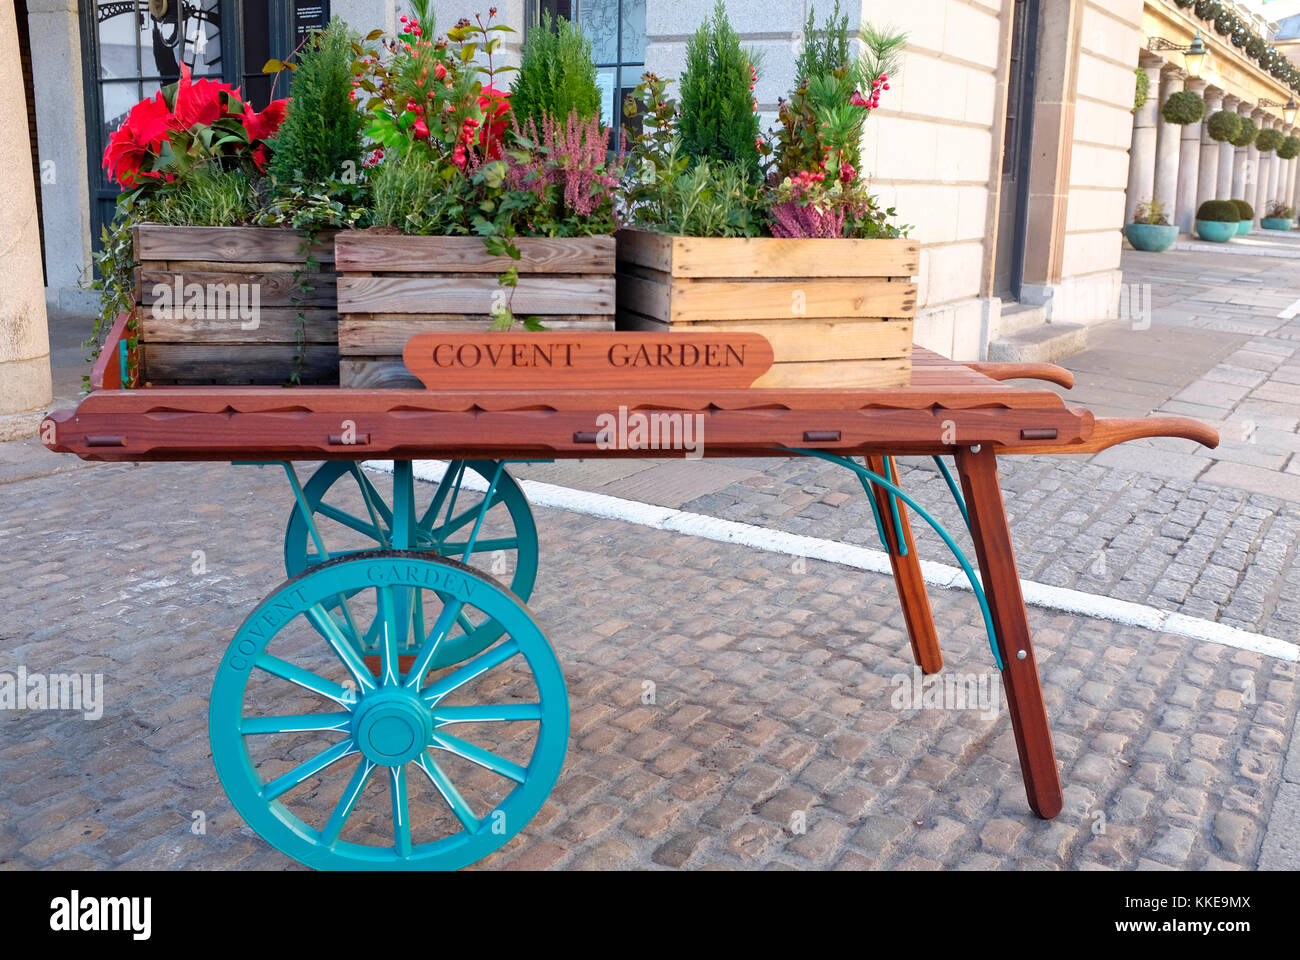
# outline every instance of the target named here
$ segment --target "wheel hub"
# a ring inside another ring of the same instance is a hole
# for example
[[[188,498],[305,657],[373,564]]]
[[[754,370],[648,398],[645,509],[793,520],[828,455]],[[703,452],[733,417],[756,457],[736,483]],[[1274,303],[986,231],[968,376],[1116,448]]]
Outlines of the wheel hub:
[[[353,727],[354,738],[363,755],[375,763],[386,766],[398,766],[416,759],[430,743],[432,731],[432,714],[415,693],[403,690],[381,690],[365,698],[356,712]]]

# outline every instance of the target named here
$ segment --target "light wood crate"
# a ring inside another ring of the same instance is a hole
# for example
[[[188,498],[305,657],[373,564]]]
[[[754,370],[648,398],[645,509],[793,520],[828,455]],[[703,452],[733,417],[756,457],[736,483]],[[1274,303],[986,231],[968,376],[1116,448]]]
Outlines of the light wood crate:
[[[919,264],[919,242],[905,239],[867,240],[846,239],[706,238],[671,236],[630,229],[617,233],[618,329],[662,332],[669,330],[743,331],[763,334],[772,344],[776,362],[754,387],[885,387],[909,383]]]

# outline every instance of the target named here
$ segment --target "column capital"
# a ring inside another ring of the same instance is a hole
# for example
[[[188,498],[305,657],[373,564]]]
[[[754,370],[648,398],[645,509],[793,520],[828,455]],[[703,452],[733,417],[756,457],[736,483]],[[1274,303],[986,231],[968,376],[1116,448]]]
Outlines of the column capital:
[[[1185,90],[1201,93],[1207,89],[1207,83],[1204,79],[1188,77],[1185,81]]]
[[[1222,103],[1225,99],[1226,94],[1222,88],[1208,84],[1201,93],[1208,103],[1211,101],[1218,103]]]
[[[1161,70],[1162,80],[1166,82],[1181,81],[1187,79],[1187,74],[1185,70],[1171,63],[1166,63]]]
[[[1150,70],[1163,68],[1167,61],[1163,57],[1145,50],[1140,52],[1138,67],[1143,69]]]
[[[1224,94],[1223,101],[1223,109],[1234,113],[1241,102],[1240,98],[1230,94]]]

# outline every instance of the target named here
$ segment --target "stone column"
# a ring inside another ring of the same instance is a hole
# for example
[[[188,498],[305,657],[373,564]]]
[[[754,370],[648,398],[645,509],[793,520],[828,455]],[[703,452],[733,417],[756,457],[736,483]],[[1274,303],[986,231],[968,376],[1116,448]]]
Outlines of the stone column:
[[[1191,233],[1195,212],[1200,170],[1202,125],[1194,123],[1182,126],[1177,185],[1177,195],[1174,221],[1183,233]],[[1205,81],[1189,77],[1185,82],[1185,90],[1202,94],[1206,87]]]
[[[1140,58],[1140,68],[1145,71],[1149,79],[1149,93],[1146,103],[1135,114],[1130,157],[1126,215],[1125,222],[1130,222],[1138,205],[1151,199],[1154,191],[1157,138],[1157,127],[1161,102],[1160,89],[1161,83],[1160,70],[1164,62],[1161,58],[1143,52]]]
[[[1287,204],[1296,207],[1295,200],[1297,176],[1300,171],[1300,158],[1293,158],[1286,163],[1287,175],[1285,185],[1281,190],[1283,198]],[[1291,126],[1288,130],[1288,136],[1296,136],[1296,128]]]
[[[1245,199],[1248,178],[1253,181],[1252,172],[1250,168],[1250,147],[1238,148],[1234,147],[1233,173],[1231,187],[1231,196],[1227,199]],[[1253,108],[1247,103],[1243,102],[1238,105],[1238,113],[1245,118],[1252,118]]]
[[[1251,146],[1253,167],[1255,173],[1253,185],[1248,187],[1248,193],[1246,200],[1254,206],[1257,221],[1263,214],[1262,208],[1267,190],[1267,163],[1269,155],[1261,152],[1256,147]],[[1272,128],[1272,117],[1264,110],[1255,110],[1254,118],[1261,131]]]
[[[1208,87],[1204,92],[1206,103],[1206,115],[1199,126],[1201,137],[1201,146],[1200,169],[1195,201],[1196,207],[1207,201],[1215,199],[1218,189],[1219,143],[1211,138],[1208,131],[1208,119],[1222,109],[1224,93],[1220,88]]]
[[[1167,212],[1173,222],[1178,194],[1179,158],[1182,129],[1177,125],[1168,123],[1160,116],[1157,127],[1156,163],[1153,192],[1154,198],[1164,204]],[[1183,89],[1185,74],[1178,68],[1167,67],[1161,75],[1159,102],[1162,106],[1170,95]]]
[[[1263,218],[1269,204],[1280,198],[1278,189],[1282,163],[1275,150],[1265,156],[1265,170],[1267,175],[1264,179],[1265,189],[1259,213]],[[1274,118],[1272,128],[1281,131],[1282,123]]]
[[[1217,182],[1214,199],[1224,200],[1232,198],[1232,186],[1236,148],[1229,141],[1217,144],[1219,153],[1217,173]],[[1240,102],[1238,98],[1228,95],[1223,98],[1222,110],[1235,113]]]
[[[0,139],[0,169],[7,172],[0,180],[0,276],[4,277],[3,292],[0,296],[0,442],[34,434],[52,397],[50,358],[37,211],[23,77],[19,54],[14,3],[0,3],[0,128],[6,132]]]

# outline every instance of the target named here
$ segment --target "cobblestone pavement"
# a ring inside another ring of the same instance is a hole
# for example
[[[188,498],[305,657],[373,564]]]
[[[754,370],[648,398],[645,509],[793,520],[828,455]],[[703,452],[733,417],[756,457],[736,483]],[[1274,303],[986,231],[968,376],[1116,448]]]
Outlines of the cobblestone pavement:
[[[1051,824],[1034,818],[1026,806],[1006,711],[895,709],[891,701],[912,672],[908,645],[890,580],[826,564],[570,514],[539,510],[544,565],[531,606],[553,642],[568,678],[573,720],[570,752],[558,786],[536,821],[481,867],[892,868],[1250,868],[1257,864],[1297,706],[1295,664],[1149,631],[1036,610],[1030,612],[1066,791],[1066,810]],[[7,612],[1,668],[104,674],[107,706],[99,721],[52,711],[0,715],[0,862],[9,867],[293,868],[241,823],[217,783],[207,743],[206,698],[217,662],[245,614],[282,580],[279,550],[289,493],[275,470],[187,465],[102,465],[0,486],[0,600]],[[935,590],[934,609],[950,672],[996,676],[971,595]],[[192,573],[194,550],[205,551],[206,574]],[[192,833],[195,811],[203,811],[206,834]],[[655,703],[642,703],[646,681],[654,684]],[[811,501],[833,506],[830,491]]]
[[[1296,714],[1295,665],[1230,648],[1039,609],[1029,610],[1067,797],[1063,815],[1046,824],[1027,811],[1006,711],[895,710],[890,702],[912,662],[890,581],[827,564],[568,513],[538,510],[544,563],[531,606],[551,637],[569,681],[574,731],[562,780],[536,821],[482,867],[982,868],[1208,868],[1300,866],[1300,748],[1290,742]],[[109,705],[98,722],[54,712],[0,713],[0,864],[12,867],[293,867],[240,822],[217,784],[206,741],[206,700],[215,664],[246,613],[281,581],[280,543],[289,493],[273,471],[198,465],[89,465],[24,444],[7,444],[0,461],[0,592],[6,612],[1,669],[103,672]],[[1213,421],[1226,441],[1210,453],[1183,441],[1142,441],[1087,458],[1006,458],[1001,473],[1022,577],[1147,604],[1296,642],[1300,617],[1300,433],[1300,321],[1287,310],[1300,295],[1300,259],[1174,253],[1125,255],[1126,280],[1151,293],[1151,325],[1113,324],[1091,330],[1090,349],[1063,362],[1078,375],[1069,397],[1108,417],[1171,412]],[[871,510],[848,472],[806,460],[699,462],[606,461],[518,466],[522,476],[845,542],[876,545]],[[949,674],[993,674],[973,597],[963,591],[931,591]],[[909,459],[902,484],[955,532],[961,519],[933,465]],[[937,536],[914,524],[923,558],[949,560]],[[191,574],[193,550],[205,550],[208,573]],[[205,812],[207,834],[191,833],[194,811]],[[646,681],[655,684],[656,703],[640,702]]]

